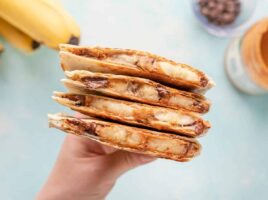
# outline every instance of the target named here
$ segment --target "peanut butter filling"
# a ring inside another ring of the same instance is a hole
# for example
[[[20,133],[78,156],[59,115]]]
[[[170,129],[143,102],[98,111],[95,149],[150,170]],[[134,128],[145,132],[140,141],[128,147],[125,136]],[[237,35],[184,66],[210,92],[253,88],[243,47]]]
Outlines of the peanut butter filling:
[[[268,71],[268,28],[267,31],[265,34],[263,34],[261,42],[261,56],[265,64],[265,66],[267,69]]]

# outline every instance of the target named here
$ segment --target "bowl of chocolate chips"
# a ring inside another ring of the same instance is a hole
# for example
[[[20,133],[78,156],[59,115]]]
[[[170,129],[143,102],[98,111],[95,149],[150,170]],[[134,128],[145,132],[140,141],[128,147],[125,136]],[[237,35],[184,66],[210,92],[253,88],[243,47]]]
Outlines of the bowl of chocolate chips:
[[[257,1],[253,0],[192,0],[192,6],[196,17],[203,27],[210,33],[217,36],[228,37],[237,36],[241,34],[246,28],[250,23],[250,19],[255,9]]]

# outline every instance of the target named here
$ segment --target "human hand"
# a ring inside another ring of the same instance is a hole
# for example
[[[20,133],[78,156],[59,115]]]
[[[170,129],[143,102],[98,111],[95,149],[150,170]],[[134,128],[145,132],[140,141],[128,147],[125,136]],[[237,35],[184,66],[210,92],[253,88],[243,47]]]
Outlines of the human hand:
[[[67,135],[62,146],[58,159],[46,183],[37,196],[36,200],[59,200],[57,199],[71,200],[75,199],[80,200],[100,200],[105,198],[115,183],[117,178],[125,172],[136,167],[153,161],[155,158],[149,156],[118,150],[114,148],[103,145],[89,139],[72,135]]]

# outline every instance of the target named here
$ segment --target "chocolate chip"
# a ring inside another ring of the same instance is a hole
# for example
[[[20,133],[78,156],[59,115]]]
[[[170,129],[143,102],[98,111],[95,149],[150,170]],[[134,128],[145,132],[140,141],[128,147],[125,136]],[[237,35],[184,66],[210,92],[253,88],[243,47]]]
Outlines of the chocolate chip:
[[[73,120],[67,119],[66,122],[75,126],[79,126],[80,122],[78,120],[74,119]]]
[[[81,78],[81,81],[85,84],[87,88],[93,89],[102,88],[106,87],[108,84],[108,80],[107,78],[99,77],[85,77]]]
[[[91,50],[84,48],[82,49],[76,48],[72,49],[70,49],[71,52],[77,55],[91,58],[104,59],[106,58],[106,55],[103,53],[97,50]]]
[[[209,107],[203,104],[199,101],[196,101],[191,105],[199,111],[199,112],[204,113],[202,112],[207,112],[209,109]]]
[[[66,95],[62,97],[65,98],[66,98],[72,101],[74,101],[76,106],[84,106],[86,101],[86,97],[82,95],[75,95],[69,94],[71,95]]]
[[[224,13],[222,16],[222,20],[227,23],[231,22],[234,18],[234,14],[228,13]]]
[[[227,5],[226,10],[227,11],[230,13],[233,13],[236,9],[236,8],[235,4],[229,4],[231,5]]]
[[[217,5],[216,2],[213,1],[209,1],[207,5],[208,8],[210,9],[214,9],[216,6]]]
[[[205,87],[207,86],[208,82],[207,78],[203,77],[201,77],[200,80],[202,86]]]
[[[201,13],[206,16],[210,15],[209,14],[209,9],[205,7],[204,6],[201,10]]]
[[[224,4],[222,3],[217,3],[217,5],[215,9],[217,10],[217,12],[221,13],[224,9]]]
[[[210,19],[211,19],[213,22],[214,18],[215,20],[218,15],[219,14],[216,9],[214,10],[212,10],[209,14]]]
[[[218,0],[215,2],[220,3],[225,3],[227,1],[225,0]]]
[[[96,135],[94,134],[96,134],[96,130],[97,126],[95,123],[91,122],[89,125],[85,123],[84,122],[85,127],[84,125],[84,131],[88,133]]]
[[[207,5],[207,0],[199,0],[198,2],[200,6],[204,6]]]
[[[204,125],[202,121],[196,121],[195,126],[195,132],[198,134],[204,133],[203,132],[205,128]]]
[[[134,94],[138,91],[141,86],[138,82],[132,81],[128,83],[127,88],[128,91]]]
[[[241,5],[240,0],[199,0],[198,3],[200,7],[200,11],[202,15],[206,17],[209,22],[216,25],[227,25],[233,23],[236,18],[240,12],[240,9]]]
[[[164,88],[160,85],[159,84],[156,88],[156,89],[158,93],[159,99],[161,99],[165,97],[165,96],[169,94],[169,92]]]
[[[75,129],[76,132],[82,134],[85,132],[93,135],[96,135],[96,131],[97,125],[96,123],[92,122],[87,123],[79,119],[68,119],[66,120],[67,124],[68,124],[74,129]]]

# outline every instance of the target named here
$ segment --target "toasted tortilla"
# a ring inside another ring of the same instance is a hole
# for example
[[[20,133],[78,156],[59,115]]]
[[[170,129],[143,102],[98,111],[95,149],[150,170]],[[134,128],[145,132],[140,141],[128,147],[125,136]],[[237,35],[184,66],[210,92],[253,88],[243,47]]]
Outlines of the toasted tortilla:
[[[204,91],[210,88],[214,85],[213,81],[204,73],[196,69],[185,64],[178,63],[153,54],[141,51],[122,49],[91,47],[85,47],[63,44],[60,47],[60,53],[61,65],[64,71],[81,70],[88,70],[94,72],[100,72],[133,76],[151,79],[186,90]]]
[[[61,114],[57,114],[53,115],[49,115],[49,123],[50,127],[54,127],[63,131],[71,134],[83,136],[98,142],[102,144],[107,145],[113,147],[117,149],[149,155],[183,162],[188,161],[195,156],[199,155],[201,149],[201,145],[197,141],[197,140],[175,135],[166,133],[159,132],[132,127],[127,126],[104,121],[92,118],[76,118],[69,116]]]
[[[68,79],[64,79],[62,80],[65,86],[72,92],[88,94],[96,92],[112,97],[121,98],[148,104],[161,106],[169,108],[178,109],[182,108],[193,112],[204,113],[208,112],[210,106],[210,102],[202,95],[183,91],[174,89],[155,82],[147,79],[140,78],[128,76],[98,73],[91,72],[83,70],[77,70],[73,71],[66,71],[65,74]]]
[[[210,128],[210,124],[201,118],[197,115],[187,111],[183,110],[177,110],[155,106],[137,103],[121,100],[109,98],[101,96],[91,95],[86,95],[67,93],[55,92],[53,98],[57,102],[83,114],[91,116],[114,120],[123,123],[134,125],[138,125],[158,130],[174,132],[174,133],[188,136],[193,137],[200,136],[207,132],[207,129]]]

